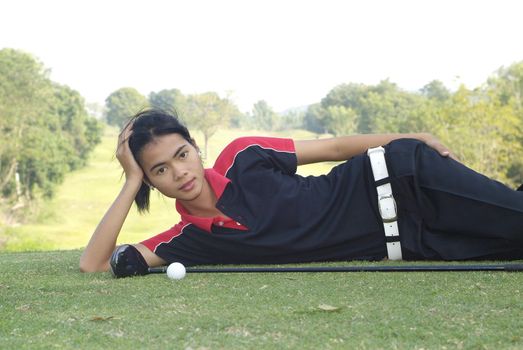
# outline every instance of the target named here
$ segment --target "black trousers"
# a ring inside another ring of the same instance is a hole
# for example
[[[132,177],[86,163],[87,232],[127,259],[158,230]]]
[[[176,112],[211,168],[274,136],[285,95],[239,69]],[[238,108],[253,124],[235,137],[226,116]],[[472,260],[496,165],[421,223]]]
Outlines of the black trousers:
[[[398,209],[398,222],[404,260],[434,259],[439,260],[490,259],[523,259],[523,193],[509,188],[503,184],[478,173],[458,162],[440,155],[434,150],[423,143],[415,140],[405,139],[392,142],[386,146],[386,159],[394,195]]]

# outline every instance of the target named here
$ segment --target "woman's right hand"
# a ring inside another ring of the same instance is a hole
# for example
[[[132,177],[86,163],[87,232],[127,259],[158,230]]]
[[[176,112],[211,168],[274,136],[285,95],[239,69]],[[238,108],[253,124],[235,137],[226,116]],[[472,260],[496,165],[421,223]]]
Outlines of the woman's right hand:
[[[143,181],[144,174],[142,169],[134,157],[130,149],[128,140],[132,133],[132,123],[129,123],[122,131],[119,135],[118,140],[118,144],[116,152],[116,157],[120,163],[124,171],[127,180],[133,180],[141,182]]]

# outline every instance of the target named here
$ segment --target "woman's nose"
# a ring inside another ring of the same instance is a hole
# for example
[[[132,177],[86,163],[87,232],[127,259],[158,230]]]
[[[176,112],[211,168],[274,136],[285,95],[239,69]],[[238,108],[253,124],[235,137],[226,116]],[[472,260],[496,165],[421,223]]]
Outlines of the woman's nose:
[[[188,171],[186,169],[178,168],[174,168],[173,171],[174,175],[174,180],[178,180],[184,177],[188,174]]]

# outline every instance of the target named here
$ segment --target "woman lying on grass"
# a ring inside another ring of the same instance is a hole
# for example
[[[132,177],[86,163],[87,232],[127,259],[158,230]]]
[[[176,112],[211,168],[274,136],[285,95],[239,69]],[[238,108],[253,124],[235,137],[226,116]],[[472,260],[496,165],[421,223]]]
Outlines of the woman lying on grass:
[[[80,260],[80,270],[87,272],[111,270],[118,277],[145,274],[148,267],[180,262],[187,266],[201,264],[293,263],[319,261],[400,259],[413,260],[523,259],[523,192],[515,191],[468,168],[456,161],[451,152],[430,134],[406,134],[362,135],[305,141],[265,137],[245,137],[234,140],[220,153],[212,169],[203,169],[197,145],[177,117],[160,110],[150,109],[135,115],[119,135],[117,157],[123,168],[126,180],[120,193],[97,227]],[[153,187],[169,198],[176,198],[176,208],[182,220],[170,229],[137,244],[114,247],[120,231],[134,200],[140,212],[148,211],[150,191]],[[303,177],[295,173],[298,165],[323,161],[344,161],[326,175]]]

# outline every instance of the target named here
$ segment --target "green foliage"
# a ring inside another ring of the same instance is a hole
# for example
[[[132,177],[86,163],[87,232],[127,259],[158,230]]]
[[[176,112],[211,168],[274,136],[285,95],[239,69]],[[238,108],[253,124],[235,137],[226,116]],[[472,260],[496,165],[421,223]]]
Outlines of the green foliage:
[[[187,107],[187,98],[183,95],[181,91],[177,89],[165,89],[158,92],[150,92],[148,99],[150,106],[154,108],[158,108],[163,110],[170,111],[174,109],[178,115],[185,115],[185,111]]]
[[[369,109],[369,105],[368,100],[370,95],[377,88],[358,84],[351,83],[349,84],[343,84],[333,88],[321,102],[321,108],[326,109],[330,106],[343,106],[347,108],[350,108],[356,112],[358,116],[358,126],[357,131],[360,133],[369,133],[376,129],[374,121],[376,117],[372,113]]]
[[[230,101],[226,98],[220,98],[215,92],[208,92],[208,93],[189,95],[187,99],[186,112],[185,116],[182,119],[187,122],[189,128],[201,131],[204,136],[204,150],[206,156],[208,153],[208,141],[220,127],[228,126],[231,115],[237,114],[237,107]]]
[[[76,159],[71,159],[69,165],[71,169],[75,169],[80,166],[84,166],[87,159],[88,154],[101,139],[101,134],[102,124],[95,119],[88,116],[85,106],[84,100],[78,92],[65,86],[54,84],[55,94],[55,101],[51,108],[51,113],[59,116],[59,122],[63,136],[67,138],[68,143],[73,146]]]
[[[137,91],[135,88],[125,87],[117,90],[110,94],[106,99],[106,114],[105,116],[108,124],[117,126],[121,128],[128,121],[130,117],[148,106],[148,102],[146,98]]]
[[[338,134],[332,126],[333,121],[328,112],[329,108],[339,106],[350,110],[356,117],[357,129],[351,127],[347,129],[360,133],[395,132],[404,132],[421,131],[426,127],[424,115],[425,111],[425,99],[421,96],[403,91],[395,84],[386,80],[375,86],[367,86],[360,84],[344,84],[334,88],[321,102],[321,106],[327,113],[323,112],[323,125],[331,132]],[[336,123],[338,130],[343,125],[339,119]],[[353,118],[348,118],[346,123],[350,124],[354,123]]]
[[[2,136],[7,142],[2,142],[0,148],[0,202],[17,202],[16,208],[39,196],[50,197],[58,183],[62,181],[66,172],[84,165],[90,152],[100,140],[101,128],[100,124],[86,114],[83,98],[74,90],[54,83],[49,79],[43,65],[30,55],[22,52],[10,49],[2,49],[0,53],[0,129]]]
[[[512,135],[517,140],[511,143],[511,147],[515,147],[515,152],[509,156],[510,162],[504,166],[508,167],[507,176],[512,182],[518,185],[523,183],[523,155],[520,151],[523,145],[523,61],[512,64],[508,67],[502,67],[492,76],[487,80],[486,93],[494,103],[497,103],[498,107],[503,109],[505,115],[512,119],[510,123],[503,128],[507,129],[512,128]],[[510,117],[515,117],[517,121]],[[504,116],[498,116],[502,119]]]
[[[55,185],[62,182],[64,176],[67,171],[71,170],[72,166],[76,164],[77,158],[72,144],[68,143],[66,137],[60,133],[56,134],[49,127],[36,125],[30,126],[27,130],[27,134],[24,138],[24,142],[18,162],[18,170],[21,184],[28,196],[33,196],[37,188],[41,189],[45,197],[52,196]]]
[[[229,123],[230,128],[238,129],[247,126],[247,123],[248,119],[247,115],[243,113],[239,110],[237,106],[233,105],[232,111],[230,116]]]
[[[434,99],[438,101],[445,101],[451,97],[451,93],[444,85],[441,81],[437,80],[433,80],[428,84],[423,87],[420,91],[423,95],[430,99]]]
[[[455,92],[451,92],[439,81],[435,80],[424,86],[419,93],[412,93],[399,89],[397,85],[386,80],[374,86],[368,86],[361,84],[343,84],[333,88],[320,103],[309,106],[304,118],[304,125],[308,130],[319,132],[324,130],[337,135],[355,133],[398,133],[429,132],[439,137],[467,165],[480,172],[513,186],[519,185],[523,180],[523,175],[520,171],[523,167],[523,61],[506,68],[502,68],[489,80],[485,88],[470,90],[463,86]]]
[[[47,111],[49,107],[48,101],[52,98],[52,88],[43,65],[28,54],[11,49],[2,49],[0,53],[0,131],[5,142],[0,143],[0,194],[13,193],[14,179],[19,159],[24,143],[24,137],[27,133],[28,129],[39,116]]]
[[[277,130],[281,131],[288,130],[295,130],[303,128],[304,120],[305,113],[303,111],[295,110],[291,110],[286,113],[278,116],[278,123]]]
[[[389,85],[389,88],[382,91],[370,93],[368,101],[368,109],[374,117],[374,132],[382,133],[393,132],[401,133],[418,132],[429,130],[430,113],[433,111],[428,108],[431,101],[419,95],[407,92],[400,89],[395,85]]]
[[[471,91],[462,86],[439,110],[437,121],[434,126],[434,133],[440,136],[443,142],[451,146],[465,164],[480,172],[504,182],[510,182],[509,172],[515,162],[519,162],[523,155],[522,145],[518,140],[521,134],[521,130],[519,126],[519,121],[514,112],[509,106],[504,106],[492,96],[475,91]]]
[[[327,107],[327,127],[330,132],[336,136],[348,135],[355,133],[357,128],[358,116],[352,108],[339,105],[336,105]]]
[[[488,89],[496,95],[502,105],[511,105],[520,119],[523,119],[523,61],[521,62],[515,63],[508,67],[503,67],[498,70],[496,74],[489,78],[488,83]]]
[[[265,100],[261,100],[253,105],[252,115],[252,119],[253,127],[256,129],[268,131],[275,130],[276,128],[277,120],[278,116],[277,115],[268,104]]]
[[[327,133],[327,122],[326,124],[327,113],[320,103],[316,103],[309,106],[306,111],[304,116],[303,123],[304,128],[313,132],[320,133]]]

